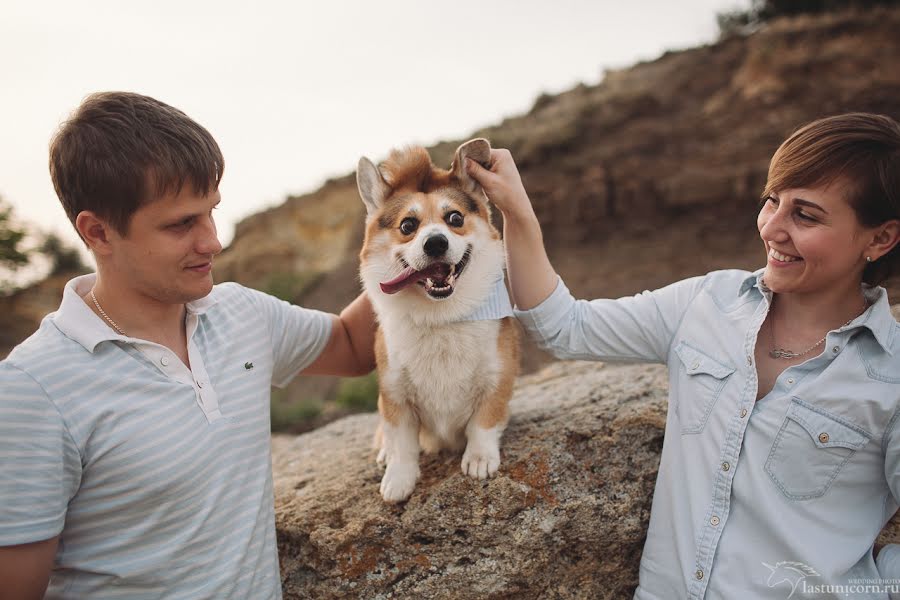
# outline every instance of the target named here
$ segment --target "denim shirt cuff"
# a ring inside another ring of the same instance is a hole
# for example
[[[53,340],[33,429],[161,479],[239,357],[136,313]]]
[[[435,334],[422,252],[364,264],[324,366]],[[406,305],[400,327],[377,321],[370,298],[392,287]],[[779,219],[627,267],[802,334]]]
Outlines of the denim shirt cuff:
[[[569,315],[573,309],[576,301],[560,277],[558,276],[557,286],[547,298],[534,308],[524,311],[514,308],[514,314],[523,326],[528,334],[533,339],[546,341],[560,330],[560,321]]]

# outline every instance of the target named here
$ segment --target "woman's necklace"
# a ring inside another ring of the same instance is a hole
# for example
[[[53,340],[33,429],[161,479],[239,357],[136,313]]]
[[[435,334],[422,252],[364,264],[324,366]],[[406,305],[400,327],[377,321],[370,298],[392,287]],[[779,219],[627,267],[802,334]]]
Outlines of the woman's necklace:
[[[824,343],[827,337],[827,333],[818,342],[801,352],[794,352],[788,349],[782,348],[777,348],[775,340],[775,319],[773,315],[770,327],[770,331],[772,346],[772,350],[769,351],[769,356],[774,359],[792,359],[806,355],[817,347]],[[848,325],[860,315],[857,315],[846,322],[841,328]],[[868,307],[868,302],[864,299],[864,304],[863,313]]]

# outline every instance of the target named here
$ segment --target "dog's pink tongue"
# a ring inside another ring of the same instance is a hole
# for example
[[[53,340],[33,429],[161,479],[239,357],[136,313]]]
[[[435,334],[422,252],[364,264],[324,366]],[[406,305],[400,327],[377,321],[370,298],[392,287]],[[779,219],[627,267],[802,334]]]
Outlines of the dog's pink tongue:
[[[380,286],[383,292],[387,294],[393,294],[410,285],[427,278],[441,276],[446,277],[449,272],[449,266],[442,263],[435,263],[418,272],[413,267],[408,267],[396,277],[386,282],[381,282]]]
[[[405,287],[427,277],[426,273],[418,271],[412,267],[408,267],[396,277],[386,282],[381,282],[380,285],[382,291],[387,294],[393,294],[399,291]]]

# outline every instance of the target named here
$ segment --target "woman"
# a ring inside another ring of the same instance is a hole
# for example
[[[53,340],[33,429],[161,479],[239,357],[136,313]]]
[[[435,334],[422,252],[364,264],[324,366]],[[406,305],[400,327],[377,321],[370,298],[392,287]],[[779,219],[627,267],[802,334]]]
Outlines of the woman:
[[[682,281],[658,290],[616,300],[575,301],[554,271],[544,250],[540,228],[509,151],[494,150],[490,171],[471,162],[466,166],[503,213],[510,285],[519,318],[532,338],[559,358],[664,362],[669,367],[670,397],[665,440],[635,598],[669,600],[676,598],[784,598],[800,590],[816,597],[888,597],[884,586],[853,590],[854,580],[900,577],[899,547],[887,546],[875,561],[872,544],[899,504],[900,473],[900,328],[891,315],[886,291],[877,285],[900,269],[900,126],[888,117],[850,113],[821,120],[801,128],[780,146],[772,160],[757,225],[768,259],[759,272],[720,271]]]

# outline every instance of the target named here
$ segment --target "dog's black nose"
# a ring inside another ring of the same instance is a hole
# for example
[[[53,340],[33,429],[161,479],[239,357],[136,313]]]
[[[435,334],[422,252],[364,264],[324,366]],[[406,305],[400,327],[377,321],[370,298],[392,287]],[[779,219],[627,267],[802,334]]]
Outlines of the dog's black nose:
[[[424,252],[430,257],[438,257],[444,254],[448,248],[449,245],[448,240],[443,234],[438,234],[428,237],[424,244]]]

